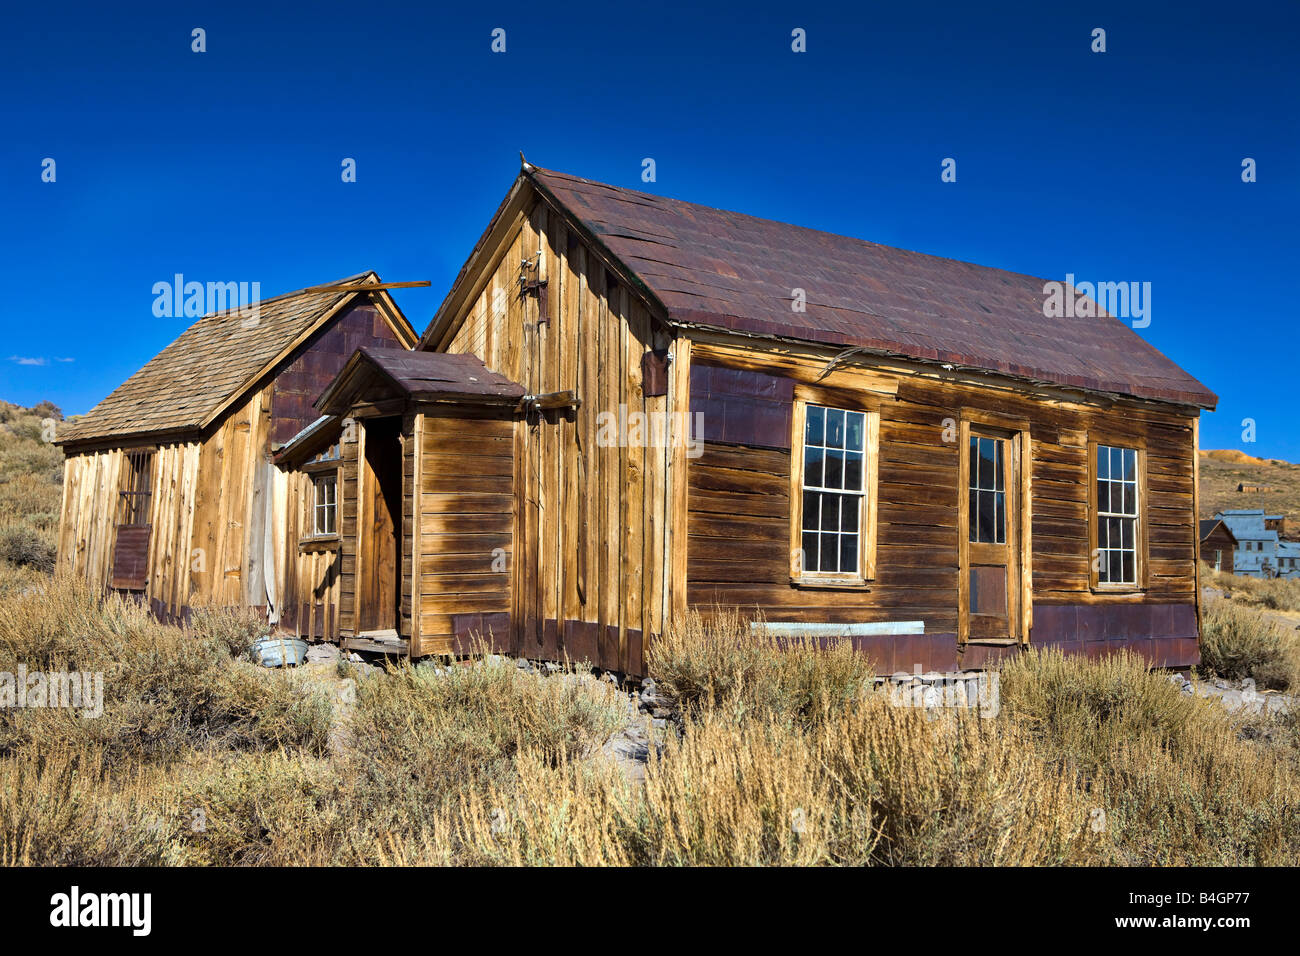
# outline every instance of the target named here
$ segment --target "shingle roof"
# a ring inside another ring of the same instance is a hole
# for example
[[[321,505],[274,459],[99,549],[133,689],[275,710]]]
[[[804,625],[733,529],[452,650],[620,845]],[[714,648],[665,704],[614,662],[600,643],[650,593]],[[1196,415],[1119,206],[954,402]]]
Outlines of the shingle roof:
[[[181,432],[202,428],[212,414],[310,328],[357,292],[314,292],[299,290],[260,301],[256,323],[234,310],[203,316],[84,416],[58,428],[59,443],[144,433]],[[373,271],[344,278],[334,283],[370,284],[380,281]]]
[[[1044,279],[896,248],[594,182],[554,171],[527,167],[531,181],[574,216],[649,289],[676,322],[847,347],[859,347],[916,360],[945,363],[1064,386],[1213,408],[1218,397],[1116,318],[1045,318]],[[790,308],[794,288],[806,290],[806,312]]]

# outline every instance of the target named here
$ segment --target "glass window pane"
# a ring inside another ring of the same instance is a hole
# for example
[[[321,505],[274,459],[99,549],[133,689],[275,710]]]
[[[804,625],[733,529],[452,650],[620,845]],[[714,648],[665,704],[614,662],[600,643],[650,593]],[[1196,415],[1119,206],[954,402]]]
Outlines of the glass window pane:
[[[1123,449],[1124,467],[1124,477],[1126,481],[1132,482],[1136,480],[1136,449]]]
[[[845,489],[859,491],[864,489],[863,453],[858,452],[849,452],[846,456],[845,462],[844,483]]]
[[[1109,459],[1109,447],[1102,445],[1097,445],[1097,463],[1096,468],[1098,481],[1110,478]]]
[[[1122,581],[1122,552],[1115,550],[1107,551],[1108,560],[1109,574],[1108,580],[1115,583]]]
[[[820,513],[819,509],[820,501],[820,495],[815,492],[804,491],[803,496],[803,503],[802,526],[803,530],[815,530],[819,529]]]
[[[841,572],[854,573],[858,572],[858,536],[854,534],[842,534],[840,538],[840,559],[839,568]]]
[[[1122,547],[1130,550],[1134,548],[1134,528],[1135,522],[1131,519],[1124,519],[1122,527]]]
[[[1122,497],[1122,512],[1125,514],[1136,514],[1136,487],[1134,483],[1125,482],[1122,486],[1123,490]]]
[[[1103,480],[1096,481],[1096,488],[1097,508],[1099,512],[1105,512],[1110,510],[1109,505],[1109,488],[1110,482]]]
[[[824,572],[834,572],[838,570],[838,535],[831,533],[822,533],[820,537],[820,570]]]
[[[971,490],[969,494],[968,537],[971,542],[976,542],[979,540],[978,535],[978,491]]]
[[[819,447],[808,446],[805,448],[804,485],[812,487],[821,487],[823,476],[823,459],[824,451]]]
[[[1122,570],[1123,576],[1122,580],[1126,583],[1136,583],[1135,566],[1135,554],[1132,550],[1123,552]]]
[[[826,439],[825,443],[827,447],[840,448],[844,447],[845,435],[845,412],[840,409],[827,408],[826,413]]]
[[[824,435],[824,410],[821,406],[807,405],[806,413],[805,444],[823,445]]]
[[[995,492],[995,505],[996,509],[995,518],[996,543],[1005,543],[1005,524],[1006,520],[1005,507],[1005,492]]]
[[[1107,532],[1108,528],[1107,522],[1103,519],[1097,519],[1097,548],[1104,549],[1110,546]]]
[[[1004,491],[1004,466],[1003,462],[1004,444],[1003,440],[993,440],[994,452],[994,480],[993,489],[1000,491]]]
[[[1110,455],[1110,471],[1112,480],[1122,478],[1123,474],[1123,450],[1117,447],[1112,447],[1109,449]]]
[[[859,517],[861,508],[862,498],[858,496],[846,495],[842,497],[841,512],[841,531],[855,532],[859,530]]]
[[[846,416],[847,439],[846,446],[849,450],[862,451],[865,447],[865,414],[861,412],[849,412]]]
[[[821,531],[839,531],[840,496],[831,494],[822,494],[822,518]]]
[[[982,489],[992,489],[994,485],[994,463],[993,459],[994,453],[992,440],[981,438],[979,442],[979,482],[978,486]]]
[[[979,519],[980,533],[979,542],[995,542],[995,510],[993,493],[988,491],[979,491]]]
[[[819,567],[818,535],[814,533],[803,533],[802,538],[802,567],[804,571],[818,571]]]
[[[824,483],[825,487],[838,489],[843,487],[844,467],[844,451],[837,449],[828,449],[826,453]]]

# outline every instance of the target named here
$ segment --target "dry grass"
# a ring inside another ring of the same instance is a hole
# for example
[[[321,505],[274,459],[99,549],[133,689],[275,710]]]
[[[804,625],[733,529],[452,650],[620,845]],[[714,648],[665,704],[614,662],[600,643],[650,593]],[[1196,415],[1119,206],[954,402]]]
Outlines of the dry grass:
[[[34,579],[30,572],[49,572],[54,568],[55,546],[61,504],[63,455],[60,449],[46,440],[49,434],[42,422],[62,419],[61,411],[47,402],[28,410],[0,400],[0,594],[29,586]]]
[[[70,581],[53,581],[32,594],[0,597],[0,666],[104,668],[105,716],[90,721],[57,711],[0,711],[0,864],[275,865],[376,864],[503,865],[841,865],[1284,864],[1300,863],[1300,738],[1294,721],[1233,717],[1211,702],[1190,697],[1128,655],[1095,662],[1048,653],[1026,653],[1002,671],[999,715],[897,707],[871,692],[870,670],[850,651],[752,639],[738,620],[689,621],[654,648],[655,677],[684,705],[683,717],[635,783],[601,753],[601,744],[627,717],[626,697],[577,671],[542,677],[485,655],[457,666],[404,666],[356,678],[355,702],[344,717],[298,675],[258,669],[234,656],[249,635],[250,621],[210,611],[190,630],[161,626],[133,604],[98,600]],[[331,720],[345,732],[326,746]]]
[[[1207,602],[1204,609],[1201,647],[1203,668],[1213,675],[1236,681],[1247,677],[1253,678],[1259,687],[1290,691],[1300,690],[1300,641],[1294,629],[1286,629],[1253,609],[1222,599]]]

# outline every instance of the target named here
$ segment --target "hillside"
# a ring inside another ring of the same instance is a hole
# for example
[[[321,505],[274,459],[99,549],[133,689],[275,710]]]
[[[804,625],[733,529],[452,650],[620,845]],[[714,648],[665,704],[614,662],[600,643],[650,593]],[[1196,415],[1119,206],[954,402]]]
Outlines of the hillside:
[[[1292,524],[1300,524],[1300,465],[1276,459],[1255,458],[1237,450],[1201,450],[1200,455],[1200,517],[1209,518],[1217,511],[1231,509],[1262,508],[1271,513],[1283,514],[1292,520]],[[1273,490],[1258,492],[1237,492],[1238,484],[1262,486]]]
[[[50,402],[43,402],[30,409],[0,401],[0,594],[28,586],[53,569],[62,490],[63,458],[62,451],[47,440],[51,430],[47,426],[47,420],[62,421],[62,412]]]

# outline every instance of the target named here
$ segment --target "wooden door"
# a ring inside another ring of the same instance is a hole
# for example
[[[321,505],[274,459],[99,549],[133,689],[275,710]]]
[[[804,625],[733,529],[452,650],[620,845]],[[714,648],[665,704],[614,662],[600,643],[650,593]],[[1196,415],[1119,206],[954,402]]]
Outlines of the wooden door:
[[[971,640],[1011,640],[1020,638],[1021,567],[1020,562],[1020,443],[1015,433],[970,424],[963,442],[961,514],[963,601],[960,610],[962,636]]]
[[[143,590],[147,587],[149,545],[151,536],[153,451],[149,449],[131,449],[123,453],[122,475],[118,503],[110,587],[122,590]]]
[[[357,634],[396,631],[398,624],[400,542],[402,531],[402,458],[400,418],[369,418],[364,424],[364,450],[359,466],[358,496],[362,499],[358,514],[358,537],[356,563],[357,583]]]

